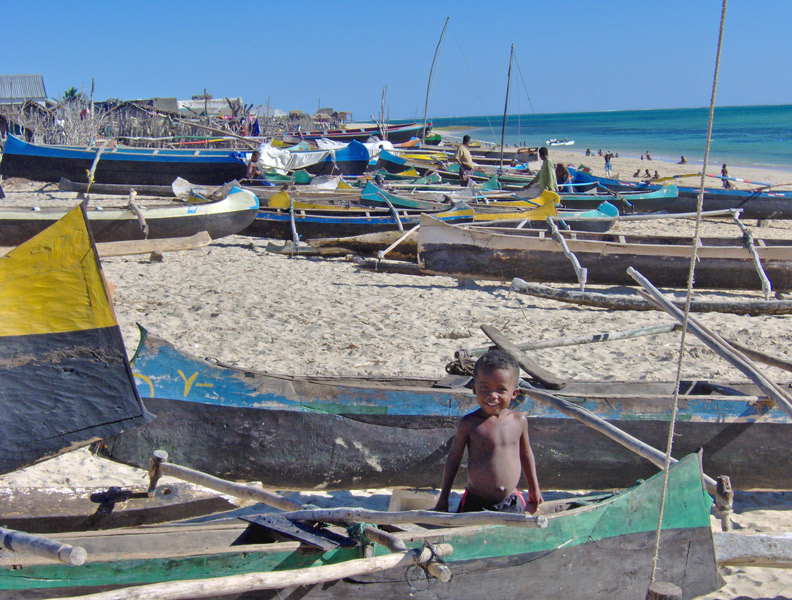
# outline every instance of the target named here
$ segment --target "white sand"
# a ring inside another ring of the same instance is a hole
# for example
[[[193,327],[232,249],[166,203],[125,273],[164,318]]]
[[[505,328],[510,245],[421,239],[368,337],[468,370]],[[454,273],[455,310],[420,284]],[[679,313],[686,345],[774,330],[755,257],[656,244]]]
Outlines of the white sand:
[[[265,252],[268,241],[232,235],[196,251],[168,254],[160,264],[139,256],[104,259],[106,277],[115,285],[115,307],[130,356],[138,340],[135,321],[188,352],[241,367],[278,372],[328,374],[394,374],[440,376],[457,348],[474,348],[489,344],[478,325],[493,324],[514,341],[522,342],[575,334],[613,331],[670,321],[663,313],[612,312],[510,294],[507,284],[484,284],[461,288],[454,279],[364,272],[342,259],[291,258]],[[674,379],[680,338],[678,334],[543,351],[535,357],[545,366],[565,377],[583,379]],[[93,457],[85,449],[0,478],[4,486],[137,484],[144,473]],[[697,317],[721,335],[791,361],[792,316],[751,317],[709,313]],[[788,495],[740,494],[735,521],[747,531],[792,531],[792,500]],[[791,597],[792,571],[753,568],[725,570],[728,585],[711,598],[758,598]],[[689,336],[683,375],[738,380],[743,376]],[[40,185],[12,181],[3,183],[8,197],[0,206],[76,202],[72,193],[32,194]],[[792,237],[791,226],[777,221],[760,229],[759,233]],[[707,227],[726,235],[737,235],[736,226],[727,222]],[[789,373],[767,367],[765,371],[776,379],[789,379]],[[690,221],[683,226],[665,224],[666,231],[692,230]],[[730,294],[741,297],[754,297],[758,294]]]

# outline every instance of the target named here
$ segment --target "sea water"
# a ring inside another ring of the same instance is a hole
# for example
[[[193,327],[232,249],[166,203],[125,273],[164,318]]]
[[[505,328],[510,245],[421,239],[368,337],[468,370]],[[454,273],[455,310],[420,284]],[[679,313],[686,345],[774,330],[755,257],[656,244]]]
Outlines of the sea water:
[[[540,147],[550,138],[575,140],[574,150],[610,151],[637,158],[640,154],[650,152],[654,158],[676,162],[684,155],[688,161],[703,161],[709,109],[705,108],[670,109],[572,113],[508,115],[505,130],[505,143]],[[792,105],[719,107],[715,108],[709,164],[727,163],[731,165],[760,166],[792,170]],[[503,120],[501,116],[434,118],[433,123],[436,128],[455,127],[454,135],[470,134],[473,139],[500,143]]]

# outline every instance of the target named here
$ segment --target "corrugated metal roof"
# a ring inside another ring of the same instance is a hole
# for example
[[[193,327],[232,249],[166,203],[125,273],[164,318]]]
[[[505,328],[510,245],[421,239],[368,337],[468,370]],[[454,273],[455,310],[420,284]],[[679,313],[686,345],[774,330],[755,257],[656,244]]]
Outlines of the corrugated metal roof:
[[[38,74],[25,74],[21,75],[0,75],[0,104],[21,103],[27,100],[34,100],[43,101],[47,98],[42,75]]]

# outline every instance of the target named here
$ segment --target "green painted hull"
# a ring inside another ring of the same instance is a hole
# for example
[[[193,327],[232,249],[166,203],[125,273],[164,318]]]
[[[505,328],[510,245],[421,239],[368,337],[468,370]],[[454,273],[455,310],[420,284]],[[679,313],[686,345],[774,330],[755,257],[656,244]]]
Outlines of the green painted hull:
[[[417,567],[402,568],[297,589],[298,598],[469,598],[538,596],[545,592],[551,597],[598,597],[643,599],[650,580],[654,538],[663,478],[659,475],[622,493],[549,503],[549,525],[545,529],[498,526],[432,529],[399,533],[409,547],[421,547],[424,542],[452,544],[455,553],[446,561],[454,576],[449,584],[427,579]],[[28,598],[78,594],[131,585],[291,569],[335,563],[362,557],[359,547],[314,552],[300,548],[296,542],[252,544],[256,531],[240,525],[223,523],[55,536],[62,541],[87,548],[89,559],[83,566],[35,563],[18,556],[3,559],[0,577],[0,598]],[[711,591],[723,584],[717,572],[709,518],[711,499],[703,489],[697,456],[688,456],[671,470],[663,522],[658,579],[681,585],[688,599]],[[284,597],[273,590],[257,592],[244,598]]]

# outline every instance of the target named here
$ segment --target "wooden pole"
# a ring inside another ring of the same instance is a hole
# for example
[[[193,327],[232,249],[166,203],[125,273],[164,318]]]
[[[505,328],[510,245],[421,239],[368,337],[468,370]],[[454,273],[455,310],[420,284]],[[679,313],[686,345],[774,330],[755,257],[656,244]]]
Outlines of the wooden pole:
[[[614,310],[662,310],[654,303],[639,297],[591,292],[581,292],[573,290],[562,289],[514,278],[510,290],[519,293],[563,302]],[[792,314],[792,301],[786,300],[711,301],[701,300],[691,300],[691,312],[717,312],[755,316],[767,314]],[[684,307],[684,301],[675,299],[667,299],[679,308]]]
[[[81,547],[74,547],[45,537],[33,535],[5,528],[0,528],[0,546],[14,552],[27,553],[57,560],[67,564],[78,566],[83,564],[87,557],[87,551]]]
[[[428,108],[429,96],[433,73],[437,55],[445,33],[450,17],[448,16],[445,22],[433,56],[433,58],[428,79],[424,114],[422,140],[425,139],[426,135]]]
[[[237,595],[258,590],[274,589],[313,585],[325,582],[375,573],[381,571],[418,564],[423,566],[430,564],[435,555],[442,558],[452,555],[452,547],[448,544],[433,545],[434,553],[428,548],[413,549],[371,558],[354,559],[340,563],[296,569],[201,579],[165,582],[120,589],[81,596],[73,596],[66,600],[174,600],[197,598],[214,598],[229,595]]]
[[[655,581],[651,583],[647,591],[646,600],[681,600],[683,596],[682,588],[672,583]]]
[[[688,329],[707,346],[739,370],[755,383],[783,411],[792,419],[792,398],[779,386],[758,370],[748,357],[732,346],[717,334],[708,329],[688,314]],[[684,315],[681,310],[669,302],[661,292],[639,272],[631,267],[626,272],[645,289],[639,291],[645,298],[655,302],[680,322],[684,322]]]
[[[560,232],[553,218],[551,217],[547,217],[547,222],[552,232],[554,239],[561,245],[563,253],[571,262],[577,276],[581,292],[585,291],[585,286],[587,282],[587,268],[582,268],[577,257],[569,248],[564,237]]]
[[[231,482],[185,467],[167,462],[167,452],[158,449],[152,455],[149,472],[150,476],[149,495],[155,489],[157,480],[163,475],[167,475],[215,490],[234,497],[261,502],[284,511],[302,511],[308,509],[306,505],[256,486]],[[401,539],[391,534],[372,527],[364,527],[363,534],[368,540],[379,542],[393,551],[401,551],[407,548]]]
[[[309,509],[284,513],[280,516],[293,520],[336,522],[362,521],[382,525],[394,525],[418,523],[448,527],[454,527],[488,525],[502,525],[519,527],[546,528],[548,524],[548,518],[543,515],[528,515],[488,511],[465,513],[448,513],[425,510],[395,511],[396,512],[370,510],[356,507],[343,507],[330,509]]]
[[[512,343],[496,328],[486,325],[481,325],[482,331],[500,348],[515,358],[522,369],[539,381],[548,388],[557,390],[563,388],[565,384],[564,380],[540,366]]]
[[[532,397],[545,401],[561,412],[600,432],[633,452],[645,458],[662,470],[665,466],[666,454],[648,445],[587,410],[545,391],[523,383],[519,388]],[[522,367],[524,363],[530,365],[533,361],[501,335],[490,338],[504,351],[510,354]],[[704,482],[709,492],[714,496],[717,491],[716,480],[704,475]],[[671,464],[675,464],[677,459],[671,458]]]
[[[765,300],[769,300],[772,292],[772,286],[764,270],[754,242],[753,236],[751,232],[740,220],[739,215],[739,211],[735,210],[732,214],[733,219],[741,231],[743,235],[744,242],[751,255],[758,275],[761,281]]]
[[[512,43],[511,47],[508,71],[507,80],[507,85],[505,105],[502,126],[501,145],[500,152],[498,173],[502,173],[504,152],[505,130],[508,109],[511,73],[514,51],[514,44]]]
[[[409,237],[416,232],[419,228],[421,224],[418,224],[405,233],[397,240],[390,245],[384,250],[377,251],[377,259],[381,260],[390,252],[395,248],[403,241]]]
[[[515,344],[515,347],[522,351],[542,349],[613,341],[671,332],[680,329],[680,324],[673,322],[664,324],[641,328],[611,332],[605,332],[572,336],[566,336],[521,344]],[[485,353],[490,346],[472,349],[464,349],[457,351],[455,357],[466,356],[478,356]]]

